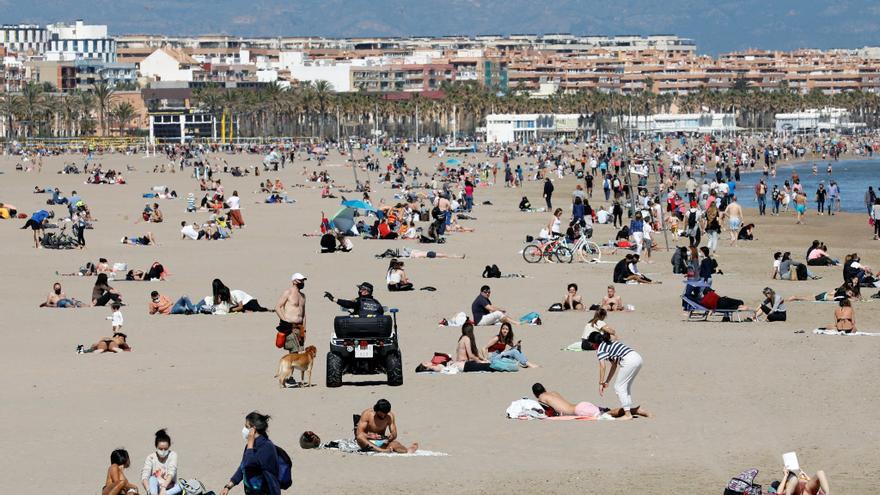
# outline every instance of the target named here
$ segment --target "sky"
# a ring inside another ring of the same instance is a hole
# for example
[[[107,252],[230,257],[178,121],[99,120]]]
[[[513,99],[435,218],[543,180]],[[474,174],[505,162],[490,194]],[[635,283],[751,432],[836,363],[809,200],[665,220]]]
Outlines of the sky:
[[[88,23],[108,25],[112,34],[164,34],[177,35],[226,34],[246,36],[323,36],[336,37],[476,34],[555,33],[563,32],[580,35],[649,34],[673,34],[694,39],[699,52],[711,55],[750,48],[787,50],[799,48],[858,48],[868,45],[880,45],[880,2],[873,0],[613,0],[436,0],[430,1],[396,0],[171,0],[53,0],[42,2],[25,2],[18,0],[0,0],[0,23],[34,22],[41,24],[82,18]]]

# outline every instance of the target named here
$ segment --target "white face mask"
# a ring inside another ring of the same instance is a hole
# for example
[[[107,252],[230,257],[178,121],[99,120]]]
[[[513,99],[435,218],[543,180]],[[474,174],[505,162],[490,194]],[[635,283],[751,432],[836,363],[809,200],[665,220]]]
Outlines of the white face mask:
[[[158,457],[163,458],[167,457],[170,452],[169,448],[164,450],[156,450],[156,453]]]
[[[245,427],[243,427],[241,432],[242,434],[243,439],[246,441],[248,440],[249,432],[249,428]]]

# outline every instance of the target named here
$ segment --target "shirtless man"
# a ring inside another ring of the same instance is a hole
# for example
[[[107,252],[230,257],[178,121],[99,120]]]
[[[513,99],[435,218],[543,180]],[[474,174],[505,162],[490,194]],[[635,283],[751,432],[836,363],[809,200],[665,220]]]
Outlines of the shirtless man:
[[[581,402],[577,404],[573,404],[556,392],[551,391],[547,391],[541,383],[535,383],[532,387],[533,393],[539,402],[545,405],[549,406],[561,416],[583,416],[597,418],[602,414],[606,413],[615,418],[624,417],[625,411],[621,408],[613,408],[611,409],[594,405],[588,402]],[[637,407],[633,407],[630,411],[633,417],[642,416],[647,418],[652,417],[650,413]]]
[[[625,309],[622,303],[621,297],[616,294],[616,288],[612,285],[607,286],[607,294],[602,300],[600,306],[603,309],[607,311],[622,311]]]
[[[292,353],[299,352],[304,349],[306,326],[306,298],[302,292],[307,278],[300,273],[294,273],[291,278],[291,287],[283,292],[275,308],[275,312],[279,319],[279,323],[276,329],[287,336],[283,347]],[[299,331],[296,334],[292,333],[295,329]]]
[[[414,443],[408,448],[397,441],[397,430],[395,417],[391,410],[390,402],[385,399],[380,399],[372,408],[363,411],[356,427],[356,441],[362,450],[387,453],[415,453],[418,449],[418,443]]]
[[[743,210],[736,200],[736,196],[735,195],[731,197],[731,201],[724,212],[724,216],[727,218],[731,240],[731,246],[736,245],[736,242],[739,230],[743,222]]]
[[[574,283],[568,284],[566,293],[563,300],[562,305],[564,310],[580,310],[582,311],[586,309],[582,301],[582,297],[578,292],[578,286]]]
[[[56,307],[60,308],[75,307],[75,302],[67,297],[66,293],[63,291],[60,283],[56,282],[53,286],[53,290],[47,296],[46,300],[40,304],[40,307],[48,307],[52,308]]]

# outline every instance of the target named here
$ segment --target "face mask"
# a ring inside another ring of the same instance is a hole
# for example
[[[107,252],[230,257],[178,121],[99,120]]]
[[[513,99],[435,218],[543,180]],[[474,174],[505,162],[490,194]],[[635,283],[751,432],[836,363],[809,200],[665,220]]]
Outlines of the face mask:
[[[166,450],[156,450],[156,453],[158,457],[163,458],[167,457],[170,451],[169,449],[164,449]]]
[[[305,286],[307,281],[303,280],[299,282],[299,288],[302,290]]]
[[[249,428],[245,427],[243,427],[241,432],[242,434],[243,439],[246,441],[248,440],[249,432]]]
[[[61,291],[60,287],[59,289],[55,289],[54,292],[58,295],[60,295]]]

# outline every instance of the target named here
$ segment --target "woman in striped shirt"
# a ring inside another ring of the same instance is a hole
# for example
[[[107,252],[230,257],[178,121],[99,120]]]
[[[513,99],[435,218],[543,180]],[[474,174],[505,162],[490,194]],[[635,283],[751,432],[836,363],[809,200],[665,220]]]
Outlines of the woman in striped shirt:
[[[651,416],[645,411],[640,411],[640,406],[632,407],[631,387],[632,383],[639,372],[643,363],[642,358],[638,353],[619,341],[612,341],[610,334],[592,331],[587,340],[597,352],[597,358],[599,362],[599,392],[601,397],[617,371],[617,376],[614,387],[624,412],[623,416],[618,419],[631,419],[635,416]],[[606,378],[606,361],[612,364]]]

